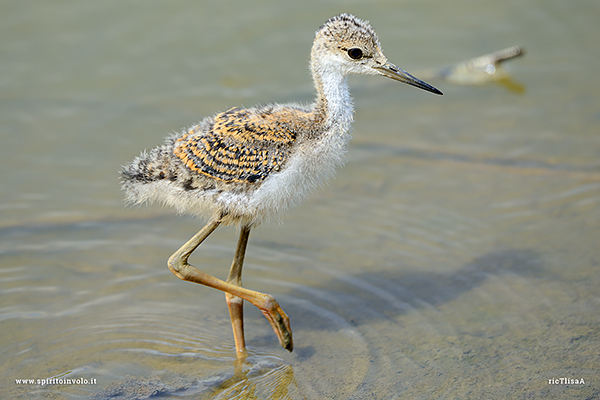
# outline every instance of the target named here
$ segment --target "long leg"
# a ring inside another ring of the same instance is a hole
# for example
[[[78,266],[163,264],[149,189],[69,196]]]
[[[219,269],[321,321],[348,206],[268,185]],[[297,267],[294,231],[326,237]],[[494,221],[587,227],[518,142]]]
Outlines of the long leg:
[[[226,299],[230,314],[238,358],[245,358],[246,352],[244,333],[243,308],[243,299],[229,293],[225,293]],[[226,282],[237,286],[241,286],[241,281],[242,269],[250,230],[250,226],[242,226],[234,259]]]
[[[255,291],[249,290],[233,284],[223,281],[204,272],[189,264],[188,259],[192,253],[222,222],[222,218],[215,218],[207,223],[203,228],[169,258],[168,263],[169,269],[180,279],[208,286],[240,298],[249,302],[260,309],[271,325],[277,336],[281,345],[289,351],[293,350],[292,334],[288,318],[273,296]]]

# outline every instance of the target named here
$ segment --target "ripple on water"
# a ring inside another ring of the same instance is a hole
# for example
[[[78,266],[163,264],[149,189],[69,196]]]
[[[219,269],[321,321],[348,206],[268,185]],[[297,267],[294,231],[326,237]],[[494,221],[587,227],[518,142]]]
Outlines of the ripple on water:
[[[250,355],[246,363],[236,368],[229,320],[221,293],[175,279],[164,266],[164,259],[180,242],[169,238],[165,246],[160,231],[145,233],[149,245],[137,239],[140,228],[127,225],[96,224],[101,234],[112,238],[69,246],[69,241],[77,242],[82,229],[63,237],[63,246],[26,248],[4,256],[15,258],[14,266],[1,270],[0,283],[4,301],[11,300],[2,310],[5,337],[15,331],[28,333],[5,341],[13,344],[1,354],[10,361],[11,374],[96,378],[101,383],[96,387],[15,388],[12,393],[69,396],[106,396],[118,393],[137,393],[140,399],[158,393],[164,396],[232,398],[349,398],[371,393],[420,394],[416,388],[426,380],[430,395],[453,393],[459,398],[475,385],[490,384],[491,371],[509,381],[519,374],[503,371],[491,363],[499,353],[508,356],[511,365],[528,365],[525,358],[535,356],[544,361],[545,352],[554,351],[534,343],[536,335],[551,343],[573,339],[549,310],[574,308],[572,292],[552,290],[552,285],[536,286],[539,282],[553,279],[538,252],[518,249],[497,250],[475,257],[465,254],[466,243],[478,243],[488,230],[489,220],[481,222],[433,205],[408,205],[389,202],[386,211],[375,206],[381,199],[359,202],[339,200],[330,218],[339,224],[316,236],[329,238],[325,246],[310,240],[292,245],[263,241],[259,233],[254,237],[245,273],[245,286],[274,294],[291,318],[296,348],[291,355],[280,349],[268,323],[256,309],[247,306],[247,335]],[[562,212],[597,203],[597,184],[542,197],[541,206]],[[231,246],[215,246],[216,238],[196,256],[208,268],[224,274],[230,261]],[[500,214],[531,209],[528,199],[496,203]],[[57,264],[32,276],[31,267],[52,253]],[[525,344],[517,355],[511,350],[516,343],[509,337]],[[115,252],[108,258],[102,254],[108,242]],[[236,236],[229,231],[226,235],[233,244]],[[548,325],[559,335],[548,336]],[[457,378],[466,383],[451,386]],[[507,393],[514,393],[515,386],[508,386]],[[115,257],[130,261],[114,262]]]
[[[6,268],[1,269],[0,288],[7,305],[2,309],[4,342],[12,344],[2,352],[2,357],[10,360],[10,375],[43,378],[51,377],[96,379],[99,385],[81,386],[54,385],[9,388],[10,398],[18,395],[83,397],[96,394],[129,393],[139,387],[139,394],[154,392],[192,397],[206,393],[219,398],[243,398],[254,392],[264,398],[274,397],[268,393],[280,393],[273,398],[311,398],[330,397],[359,386],[366,369],[365,343],[350,322],[308,298],[281,294],[276,296],[291,317],[297,346],[292,355],[279,348],[271,328],[258,310],[248,306],[246,319],[249,356],[241,368],[235,368],[235,351],[228,314],[221,293],[175,279],[164,266],[162,231],[144,233],[149,239],[146,251],[137,238],[138,224],[101,222],[83,224],[75,223],[69,231],[64,224],[25,227],[33,247],[24,242],[19,249],[5,254]],[[281,256],[290,260],[288,252],[261,250],[259,246],[247,273],[249,285],[265,291],[278,287],[291,290],[302,287],[301,283],[285,286],[289,278],[283,270],[269,281],[261,273],[271,274],[270,264],[282,264]],[[231,256],[229,247],[215,245],[213,240],[198,258],[207,268],[225,272]],[[58,247],[43,243],[60,230],[62,245]],[[43,265],[50,255],[55,261],[51,268],[36,268],[32,275],[32,266]],[[316,297],[326,298],[329,303],[337,301],[324,290]],[[132,261],[114,262],[115,252]],[[90,228],[100,240],[89,242]],[[334,362],[339,354],[345,354],[343,363]],[[113,251],[105,255],[106,245]]]
[[[58,318],[60,323],[47,324],[36,334],[13,349],[11,375],[26,374],[46,378],[74,379],[78,378],[95,379],[100,383],[96,386],[82,386],[52,385],[44,387],[30,387],[30,394],[58,393],[84,396],[97,392],[97,398],[120,393],[130,396],[125,398],[146,398],[157,391],[164,394],[175,393],[186,396],[201,393],[215,393],[226,389],[231,392],[239,390],[242,379],[251,382],[280,377],[272,371],[291,366],[280,354],[251,353],[248,363],[237,374],[233,369],[235,350],[230,335],[230,325],[226,319],[199,316],[188,306],[173,312],[172,305],[161,303],[146,303],[142,310],[137,306],[121,307],[111,303],[112,312],[98,310],[92,315],[81,313]]]
[[[328,310],[302,298],[281,296],[280,300],[292,317],[297,347],[292,356],[279,347],[270,327],[258,311],[247,312],[249,357],[243,365],[235,367],[235,352],[228,315],[211,309],[214,302],[224,303],[221,294],[190,284],[197,295],[198,304],[190,303],[185,294],[187,285],[175,280],[173,284],[157,285],[144,281],[124,292],[107,294],[88,293],[89,300],[55,311],[48,311],[34,319],[38,325],[34,335],[26,340],[17,340],[8,352],[11,359],[11,375],[23,374],[68,379],[74,378],[96,379],[100,384],[96,386],[49,385],[44,387],[14,388],[12,394],[85,396],[93,395],[99,398],[118,395],[122,398],[145,398],[154,393],[192,397],[205,394],[218,398],[245,398],[250,395],[266,398],[299,398],[329,396],[360,384],[366,362],[364,341],[347,321]],[[350,362],[328,370],[336,354],[345,354]],[[144,300],[149,292],[165,292],[158,297],[171,298],[162,302]],[[11,320],[24,320],[28,315],[17,312]],[[266,284],[285,286],[285,282],[275,280]],[[336,385],[326,383],[335,378]],[[119,285],[119,279],[108,281]],[[327,298],[325,290],[320,297]]]

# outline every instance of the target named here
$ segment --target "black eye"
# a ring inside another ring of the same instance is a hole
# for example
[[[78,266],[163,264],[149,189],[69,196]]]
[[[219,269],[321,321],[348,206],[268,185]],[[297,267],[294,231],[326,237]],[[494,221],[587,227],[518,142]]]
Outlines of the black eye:
[[[363,51],[359,48],[352,48],[347,51],[347,52],[350,58],[357,60],[363,57]]]

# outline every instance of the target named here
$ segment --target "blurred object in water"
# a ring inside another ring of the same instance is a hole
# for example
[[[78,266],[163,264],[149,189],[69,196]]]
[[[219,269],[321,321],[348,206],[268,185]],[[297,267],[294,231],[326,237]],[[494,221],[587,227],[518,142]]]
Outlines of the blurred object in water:
[[[452,83],[463,85],[480,85],[488,83],[497,83],[502,85],[512,92],[521,93],[525,93],[525,86],[513,80],[510,75],[502,66],[503,62],[525,54],[523,50],[520,46],[513,46],[501,50],[451,65],[438,70],[428,70],[420,74],[426,79],[441,78]]]

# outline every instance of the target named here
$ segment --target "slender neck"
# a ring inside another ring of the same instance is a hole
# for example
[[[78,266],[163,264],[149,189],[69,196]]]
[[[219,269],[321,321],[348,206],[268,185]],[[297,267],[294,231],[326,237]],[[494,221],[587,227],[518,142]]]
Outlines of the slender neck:
[[[311,69],[317,93],[317,97],[313,109],[313,115],[315,122],[324,124],[327,127],[336,126],[340,128],[339,132],[343,134],[348,132],[353,119],[353,107],[346,76],[342,75],[338,70],[324,68],[313,58]]]

